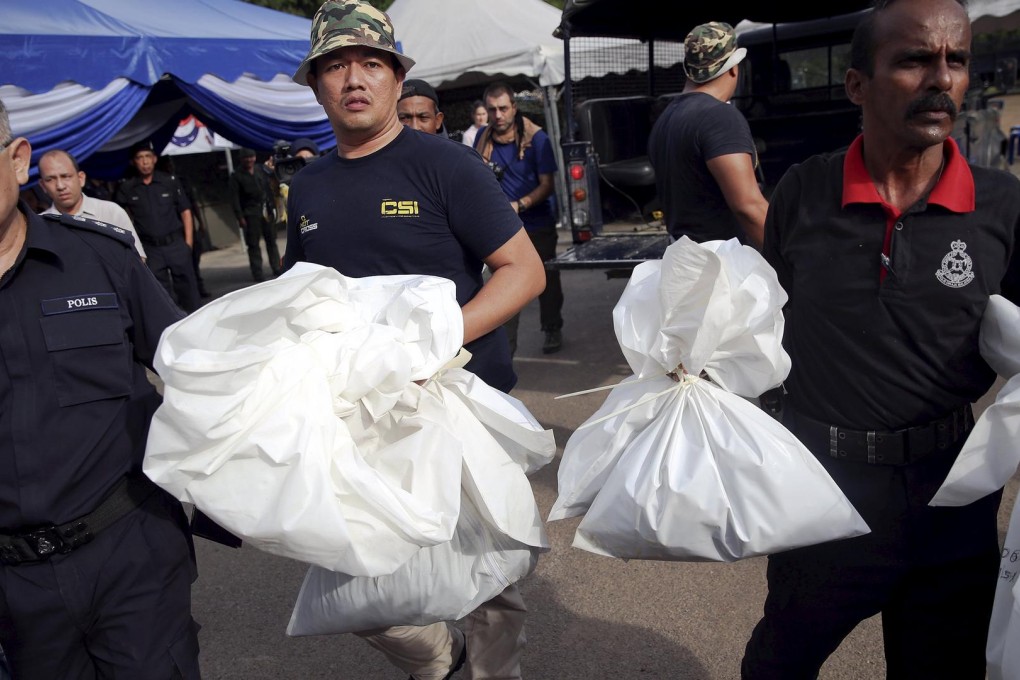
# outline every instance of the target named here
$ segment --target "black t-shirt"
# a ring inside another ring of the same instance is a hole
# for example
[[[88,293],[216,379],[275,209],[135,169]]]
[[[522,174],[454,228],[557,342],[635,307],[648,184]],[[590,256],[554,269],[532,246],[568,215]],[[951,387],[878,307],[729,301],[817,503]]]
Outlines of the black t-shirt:
[[[334,152],[301,169],[291,182],[288,200],[288,234],[284,265],[287,269],[300,260],[331,267],[347,277],[406,274],[431,275],[451,279],[456,285],[458,302],[463,307],[482,287],[483,260],[503,245],[522,228],[492,172],[472,149],[449,139],[405,128],[394,141],[375,153],[358,159],[344,159]],[[492,386],[509,392],[516,381],[507,339],[501,327],[465,346],[474,356],[466,367]]]
[[[707,161],[720,156],[739,153],[755,154],[754,143],[746,120],[736,108],[705,93],[695,92],[678,96],[667,107],[656,121],[650,134],[648,152],[650,161],[655,171],[657,193],[662,202],[668,231],[675,238],[685,235],[697,242],[745,237],[742,228],[727,204],[720,188],[706,165]]]
[[[791,168],[779,183],[769,204],[763,251],[788,295],[784,344],[792,358],[792,370],[785,384],[794,409],[816,420],[858,430],[892,430],[929,422],[983,396],[994,382],[994,373],[978,353],[978,332],[989,295],[998,293],[1020,303],[1020,291],[1015,286],[1020,260],[1016,247],[1020,230],[1020,181],[1007,172],[968,166],[951,139],[946,144],[948,159],[940,181],[929,197],[900,215],[882,203],[863,167],[858,139],[847,152],[815,157]],[[849,154],[856,164],[847,162],[849,181],[844,191],[844,163]],[[887,266],[883,265],[882,254],[887,238]]]

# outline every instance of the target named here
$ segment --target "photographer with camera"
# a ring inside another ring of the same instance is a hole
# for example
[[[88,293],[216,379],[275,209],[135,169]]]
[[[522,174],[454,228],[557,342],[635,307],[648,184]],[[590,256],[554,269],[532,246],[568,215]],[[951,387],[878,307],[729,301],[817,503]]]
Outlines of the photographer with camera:
[[[483,98],[488,113],[489,125],[478,131],[475,147],[493,171],[511,205],[520,217],[533,244],[543,261],[555,258],[557,238],[557,212],[554,205],[554,173],[558,170],[550,138],[545,131],[518,111],[512,88],[504,82],[496,82],[486,88]],[[545,335],[542,351],[547,354],[559,351],[562,345],[562,315],[563,294],[558,270],[545,270],[546,280],[545,291],[539,296],[541,328]],[[511,352],[516,353],[519,313],[505,323],[505,327],[510,340]]]
[[[320,157],[321,153],[319,147],[315,141],[309,138],[302,137],[289,142],[283,139],[276,142],[273,147],[273,154],[264,162],[264,170],[271,179],[272,193],[275,198],[277,219],[275,225],[276,229],[285,228],[287,217],[286,208],[291,177],[307,164]]]

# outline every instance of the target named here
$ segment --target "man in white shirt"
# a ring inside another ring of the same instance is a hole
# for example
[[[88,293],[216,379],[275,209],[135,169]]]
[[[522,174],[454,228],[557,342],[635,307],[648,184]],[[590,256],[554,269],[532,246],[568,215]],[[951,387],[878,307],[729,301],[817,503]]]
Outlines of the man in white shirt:
[[[41,188],[53,202],[42,214],[62,214],[79,215],[110,224],[130,232],[134,239],[135,248],[142,259],[146,260],[146,254],[129,217],[125,210],[115,202],[98,199],[85,195],[82,190],[86,180],[86,174],[80,170],[77,162],[68,151],[54,149],[43,154],[38,163]]]

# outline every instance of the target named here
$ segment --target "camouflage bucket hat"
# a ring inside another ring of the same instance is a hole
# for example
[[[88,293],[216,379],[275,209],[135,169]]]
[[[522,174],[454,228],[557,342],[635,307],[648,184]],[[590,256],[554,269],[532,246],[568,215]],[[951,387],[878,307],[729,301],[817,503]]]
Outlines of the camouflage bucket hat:
[[[737,48],[735,31],[729,24],[720,22],[711,22],[695,27],[687,36],[684,43],[684,69],[688,78],[696,83],[704,83],[710,81],[739,63],[746,54],[746,48]]]
[[[392,24],[387,14],[362,0],[328,0],[321,5],[313,19],[310,40],[311,45],[308,54],[294,75],[293,80],[301,85],[307,85],[306,76],[313,61],[317,58],[337,49],[350,46],[362,46],[374,48],[394,54],[407,72],[416,62],[397,51]]]

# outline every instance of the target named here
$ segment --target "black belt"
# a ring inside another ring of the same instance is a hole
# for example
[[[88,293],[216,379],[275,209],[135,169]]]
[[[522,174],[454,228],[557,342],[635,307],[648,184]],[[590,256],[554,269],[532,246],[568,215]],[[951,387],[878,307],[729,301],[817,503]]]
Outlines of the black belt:
[[[970,405],[966,405],[941,418],[932,421],[924,425],[886,432],[880,431],[858,431],[826,424],[811,419],[798,412],[794,413],[792,423],[794,431],[811,437],[813,441],[828,440],[830,456],[837,459],[883,465],[904,465],[915,462],[933,452],[947,449],[967,434],[975,423]]]
[[[17,531],[0,530],[0,563],[11,565],[45,560],[58,553],[66,554],[91,541],[96,535],[135,508],[140,506],[159,488],[144,476],[123,478],[105,500],[91,513],[61,525],[52,525]]]
[[[184,237],[182,232],[175,232],[164,236],[156,238],[140,235],[139,238],[144,245],[155,247],[165,246],[171,244]]]

